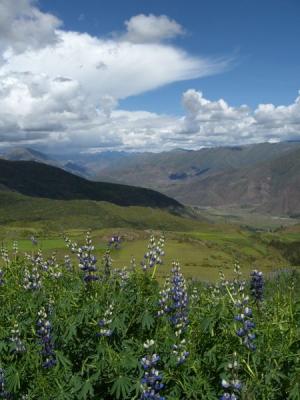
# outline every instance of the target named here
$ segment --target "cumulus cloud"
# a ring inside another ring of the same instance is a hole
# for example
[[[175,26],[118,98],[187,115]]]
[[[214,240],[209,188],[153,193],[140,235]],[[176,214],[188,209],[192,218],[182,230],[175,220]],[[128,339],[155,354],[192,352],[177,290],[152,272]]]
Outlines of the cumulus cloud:
[[[127,21],[125,23],[127,30],[126,34],[123,37],[123,39],[135,43],[146,43],[150,42],[154,43],[173,38],[179,35],[184,35],[184,30],[180,24],[164,15],[156,16],[152,14],[146,15],[140,14],[135,16],[134,16]]]
[[[185,92],[182,97],[185,113],[184,117],[179,117],[141,111],[129,111],[118,109],[116,99],[110,96],[103,96],[96,107],[88,96],[83,95],[80,85],[76,80],[63,76],[52,78],[44,74],[39,75],[28,72],[11,74],[2,77],[0,88],[0,140],[3,145],[20,143],[37,146],[41,149],[52,147],[52,152],[62,149],[73,150],[93,150],[107,149],[151,151],[169,150],[178,146],[192,149],[204,146],[245,144],[257,142],[285,140],[300,137],[300,100],[298,96],[294,103],[286,106],[260,105],[253,111],[248,106],[232,107],[223,99],[212,101],[205,98],[202,93],[192,89]]]
[[[39,49],[28,50],[22,53],[11,55],[0,69],[0,80],[2,73],[30,71],[35,74],[44,73],[53,78],[60,75],[67,76],[78,81],[84,91],[88,92],[96,102],[104,95],[110,95],[118,99],[145,92],[173,82],[210,75],[219,72],[228,65],[226,61],[217,61],[191,56],[178,48],[154,43],[142,44],[111,40],[105,40],[85,34],[73,32],[57,31],[59,41],[53,46],[49,46]]]
[[[177,132],[180,135],[188,136],[193,138],[195,144],[207,146],[220,145],[230,145],[252,143],[256,142],[288,140],[296,137],[300,138],[300,97],[298,96],[292,104],[285,106],[284,105],[276,107],[272,104],[259,104],[255,110],[251,110],[247,105],[242,105],[238,107],[232,107],[224,100],[211,101],[203,97],[202,93],[192,89],[187,91],[183,95],[182,102],[186,112],[186,116],[182,119],[182,123]]]
[[[117,107],[118,103],[118,101],[113,97],[109,95],[104,95],[106,96],[102,96],[100,100],[100,108],[103,112],[106,117],[108,118],[111,116],[111,112]]]
[[[5,51],[21,52],[29,48],[33,48],[34,49],[43,47],[49,44],[53,44],[57,39],[56,30],[62,23],[58,18],[51,14],[42,12],[33,4],[37,1],[29,0],[1,0],[0,5],[0,50]]]
[[[271,104],[260,104],[254,111],[244,105],[237,107],[230,106],[223,98],[213,102],[205,98],[201,92],[191,89],[183,94],[182,102],[185,114],[182,118],[143,111],[126,111],[118,108],[119,100],[151,90],[170,83],[214,74],[222,71],[228,67],[228,60],[214,60],[192,55],[169,43],[170,39],[183,34],[184,30],[177,22],[165,16],[138,15],[126,21],[127,31],[123,34],[109,38],[94,37],[86,33],[72,32],[61,29],[61,22],[53,15],[40,11],[34,0],[0,0],[0,84],[0,145],[19,144],[33,145],[40,148],[66,149],[71,150],[100,149],[147,150],[154,151],[167,150],[176,147],[196,148],[202,146],[241,144],[268,140],[273,141],[299,137],[300,127],[300,96],[291,105],[275,107]]]

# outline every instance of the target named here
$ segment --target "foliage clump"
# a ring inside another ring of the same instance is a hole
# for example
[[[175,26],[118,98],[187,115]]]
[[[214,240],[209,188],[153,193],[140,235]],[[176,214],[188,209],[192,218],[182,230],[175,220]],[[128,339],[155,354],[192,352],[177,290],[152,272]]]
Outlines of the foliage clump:
[[[221,273],[219,283],[209,285],[198,282],[186,282],[178,261],[174,261],[171,273],[164,284],[156,279],[156,270],[165,268],[163,260],[165,239],[152,237],[141,264],[128,260],[130,267],[121,269],[113,269],[113,252],[118,251],[121,241],[111,241],[103,255],[102,263],[93,256],[94,246],[90,233],[82,246],[67,239],[69,253],[59,261],[54,254],[47,262],[36,245],[31,255],[22,256],[16,249],[10,254],[3,248],[0,273],[0,398],[8,399],[57,400],[163,399],[170,400],[195,399],[300,400],[300,279],[298,270],[286,270],[267,279],[257,270],[250,277],[242,278],[240,269],[235,265],[235,280],[227,281]]]

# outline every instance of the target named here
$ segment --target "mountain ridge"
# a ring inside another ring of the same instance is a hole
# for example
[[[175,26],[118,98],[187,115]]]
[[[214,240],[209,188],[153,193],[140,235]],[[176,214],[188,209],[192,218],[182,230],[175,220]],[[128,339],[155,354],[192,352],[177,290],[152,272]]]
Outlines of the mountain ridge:
[[[0,186],[4,189],[14,191],[28,196],[67,200],[84,199],[100,201],[106,201],[123,206],[134,205],[163,208],[184,208],[179,202],[151,189],[101,182],[93,182],[72,174],[57,167],[32,161],[11,161],[0,159]]]
[[[276,176],[281,173],[275,164],[288,164],[282,158],[287,157],[300,148],[300,141],[290,141],[277,143],[264,143],[239,146],[230,146],[203,148],[197,150],[175,149],[158,153],[145,152],[141,153],[131,153],[111,151],[99,153],[85,154],[68,154],[64,160],[63,155],[57,156],[49,156],[50,159],[57,159],[60,167],[66,170],[94,181],[109,182],[153,189],[172,197],[187,205],[215,207],[222,206],[247,207],[274,214],[289,214],[298,213],[298,205],[300,201],[300,196],[296,190],[292,188],[290,182],[293,178],[287,175],[285,180],[281,183],[281,190],[277,190],[275,200],[272,196],[276,186],[270,186],[266,177],[261,182],[260,178],[268,169],[266,163],[274,163],[269,172],[272,176],[272,182],[276,182]],[[283,199],[288,196],[290,192],[295,199],[295,211],[291,208],[292,201]],[[293,170],[293,176],[300,174],[300,166]],[[295,165],[297,165],[297,158],[291,157]],[[224,192],[230,187],[230,196]]]

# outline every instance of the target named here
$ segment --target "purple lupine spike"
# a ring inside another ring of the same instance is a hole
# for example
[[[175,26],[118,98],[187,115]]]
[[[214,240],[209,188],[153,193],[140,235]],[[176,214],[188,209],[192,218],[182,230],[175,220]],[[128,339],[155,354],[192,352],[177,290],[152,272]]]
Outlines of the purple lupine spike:
[[[189,323],[188,316],[188,297],[186,283],[181,271],[180,266],[178,262],[173,262],[171,277],[167,278],[165,284],[164,288],[160,293],[160,297],[159,304],[160,308],[157,314],[159,316],[168,315],[170,323],[174,327],[174,331],[176,338],[176,342],[173,346],[172,352],[176,359],[177,365],[183,364],[189,355],[189,353],[186,349],[186,340],[182,337],[186,331]]]
[[[42,283],[41,276],[39,272],[37,267],[33,266],[31,269],[25,268],[24,275],[23,285],[24,289],[34,291],[38,290],[42,287]]]
[[[113,329],[112,331],[111,326],[113,318],[114,305],[112,302],[106,310],[103,317],[98,323],[100,330],[97,334],[97,336],[104,336],[108,337],[112,335],[113,333]]]
[[[41,350],[41,354],[43,358],[42,364],[43,368],[53,368],[56,364],[56,359],[53,342],[51,334],[52,328],[50,321],[48,320],[48,316],[46,311],[43,306],[38,313],[37,330],[37,335],[40,340]]]
[[[260,302],[263,300],[264,286],[264,282],[263,273],[257,270],[253,270],[251,273],[251,277],[250,288],[251,294],[256,302]]]
[[[11,335],[10,340],[14,347],[13,351],[16,353],[24,353],[26,350],[25,346],[22,341],[19,327],[17,323],[16,322],[11,330]]]
[[[160,356],[155,353],[151,353],[153,354],[148,354],[144,356],[141,360],[141,365],[144,371],[144,374],[141,380],[142,388],[143,390],[140,399],[143,400],[149,399],[152,400],[165,400],[165,398],[160,395],[161,390],[164,388],[164,384],[162,382],[163,377],[159,370],[157,369],[157,365],[160,360]],[[154,340],[149,340],[144,343],[144,348],[148,349],[154,345]]]
[[[90,232],[87,232],[85,245],[76,249],[77,250],[77,254],[79,261],[79,265],[80,269],[84,272],[84,276],[83,279],[85,283],[94,282],[92,281],[96,281],[100,278],[94,273],[97,271],[96,262],[97,264],[97,258],[91,253],[94,251],[94,247],[92,243],[92,238],[91,240]]]
[[[5,375],[4,368],[3,370],[0,366],[0,398],[3,399],[7,399],[11,398],[11,394],[5,390]]]
[[[253,320],[253,313],[252,309],[248,306],[249,300],[249,296],[245,295],[246,282],[239,279],[241,275],[240,270],[240,266],[236,265],[234,270],[237,276],[233,282],[232,294],[234,299],[234,304],[238,311],[234,318],[238,325],[236,331],[237,336],[242,339],[242,343],[250,350],[255,351],[256,347],[254,343],[255,335],[252,331],[255,327],[255,324]]]
[[[155,236],[151,235],[146,253],[144,255],[144,259],[141,263],[142,269],[145,271],[150,268],[151,269],[158,265],[162,264],[162,258],[165,254],[164,250],[165,240],[163,235],[156,243]]]
[[[227,377],[226,379],[222,379],[221,384],[222,388],[224,389],[224,393],[221,395],[220,400],[237,400],[239,399],[241,394],[242,388],[243,387],[241,382],[238,378],[238,375],[239,365],[237,361],[237,355],[238,354],[234,353],[232,362],[228,363],[226,368],[227,372],[227,374],[226,372]]]
[[[115,249],[119,249],[121,244],[121,236],[117,235],[113,235],[110,239],[108,245],[110,247]]]

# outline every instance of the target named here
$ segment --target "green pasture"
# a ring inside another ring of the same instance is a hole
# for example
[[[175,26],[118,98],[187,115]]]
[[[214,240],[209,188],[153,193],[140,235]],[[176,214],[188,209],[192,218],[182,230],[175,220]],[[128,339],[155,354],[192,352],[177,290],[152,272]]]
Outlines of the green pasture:
[[[228,226],[227,229],[214,229],[210,228],[201,232],[165,232],[166,238],[164,264],[158,269],[158,274],[161,278],[169,273],[173,259],[181,263],[183,272],[187,278],[194,278],[206,281],[216,280],[220,270],[223,270],[228,278],[232,277],[233,266],[235,262],[240,264],[243,272],[247,275],[254,268],[259,268],[267,273],[279,268],[289,265],[288,261],[275,249],[271,247],[257,235]],[[143,259],[151,232],[119,228],[115,229],[105,229],[92,231],[92,235],[95,246],[95,253],[100,261],[111,235],[117,234],[123,237],[121,249],[111,251],[114,268],[129,267],[131,258],[135,257],[138,267]],[[68,251],[65,245],[62,234],[50,237],[37,236],[38,246],[33,245],[30,239],[18,239],[19,252],[33,252],[40,248],[47,257],[55,251],[60,261]],[[74,229],[65,233],[74,241],[83,245],[85,230]],[[1,243],[12,252],[14,238],[10,237]],[[155,231],[156,236],[160,235],[162,231]]]
[[[98,259],[100,261],[111,235],[118,234],[123,238],[121,250],[111,252],[115,268],[121,268],[129,265],[131,257],[135,256],[138,266],[143,258],[151,232],[158,236],[163,232],[166,237],[166,253],[164,266],[160,269],[159,274],[164,275],[169,271],[172,261],[177,259],[181,264],[185,276],[206,280],[216,280],[221,269],[230,277],[235,261],[240,264],[245,273],[254,268],[258,268],[266,272],[291,265],[299,265],[300,255],[297,245],[300,240],[300,227],[296,225],[281,229],[258,231],[222,221],[208,221],[206,213],[198,218],[187,213],[183,216],[173,214],[165,210],[142,207],[122,207],[108,203],[82,200],[72,201],[55,200],[32,198],[9,192],[0,192],[0,244],[12,250],[13,241],[17,239],[20,252],[33,252],[40,248],[46,257],[56,251],[58,259],[62,260],[67,251],[63,238],[64,233],[77,243],[83,243],[86,231],[91,230]],[[33,234],[38,240],[38,246],[34,246],[29,239]]]

